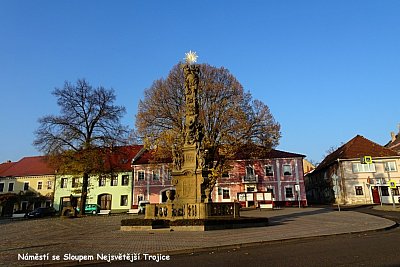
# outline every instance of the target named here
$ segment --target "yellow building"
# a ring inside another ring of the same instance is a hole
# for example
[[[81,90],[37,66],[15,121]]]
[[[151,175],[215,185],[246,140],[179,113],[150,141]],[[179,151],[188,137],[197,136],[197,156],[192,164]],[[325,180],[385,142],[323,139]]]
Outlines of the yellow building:
[[[55,178],[55,171],[47,165],[44,156],[37,156],[35,157],[26,157],[17,162],[8,162],[0,165],[0,197],[1,215],[5,215],[10,214],[16,211],[24,211],[31,210],[38,207],[53,206],[53,201]]]

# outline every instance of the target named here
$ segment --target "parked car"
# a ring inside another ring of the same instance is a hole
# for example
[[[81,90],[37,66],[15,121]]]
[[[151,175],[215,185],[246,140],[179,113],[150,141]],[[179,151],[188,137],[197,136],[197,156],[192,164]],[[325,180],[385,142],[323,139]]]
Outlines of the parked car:
[[[139,214],[143,214],[145,213],[145,209],[147,204],[151,204],[150,203],[149,201],[139,201],[138,206],[139,210]]]
[[[99,205],[95,204],[87,204],[85,208],[85,213],[88,214],[98,214],[100,210],[101,209]]]
[[[25,217],[30,218],[37,218],[42,217],[53,216],[56,214],[56,210],[54,208],[50,207],[39,207],[41,208],[36,208],[36,209],[30,212],[26,213]]]
[[[85,214],[98,214],[101,208],[100,207],[98,204],[86,204],[85,209]],[[78,206],[77,210],[78,214],[80,210]]]

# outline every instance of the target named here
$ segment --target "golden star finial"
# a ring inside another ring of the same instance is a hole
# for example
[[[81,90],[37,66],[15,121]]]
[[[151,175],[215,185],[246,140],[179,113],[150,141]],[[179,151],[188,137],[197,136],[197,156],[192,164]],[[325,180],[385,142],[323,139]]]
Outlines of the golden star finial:
[[[198,57],[196,53],[197,52],[194,52],[190,50],[188,53],[185,53],[185,59],[186,63],[191,64],[196,63]]]

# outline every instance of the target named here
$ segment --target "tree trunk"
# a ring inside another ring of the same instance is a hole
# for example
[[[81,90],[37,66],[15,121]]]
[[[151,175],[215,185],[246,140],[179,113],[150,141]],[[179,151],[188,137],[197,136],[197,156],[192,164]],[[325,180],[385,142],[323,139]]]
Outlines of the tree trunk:
[[[81,215],[85,215],[85,211],[86,203],[88,188],[89,175],[88,173],[84,173],[83,176],[82,190],[81,197],[80,206],[80,210],[79,214]]]

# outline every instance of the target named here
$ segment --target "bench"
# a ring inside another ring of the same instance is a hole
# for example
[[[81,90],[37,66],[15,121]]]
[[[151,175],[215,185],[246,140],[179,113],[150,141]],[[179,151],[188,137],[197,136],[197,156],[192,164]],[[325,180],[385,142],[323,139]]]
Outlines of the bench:
[[[110,215],[111,210],[100,210],[98,214],[99,215]]]
[[[128,214],[138,215],[139,213],[139,209],[137,208],[133,208],[135,209],[130,209],[127,211],[127,215]]]

